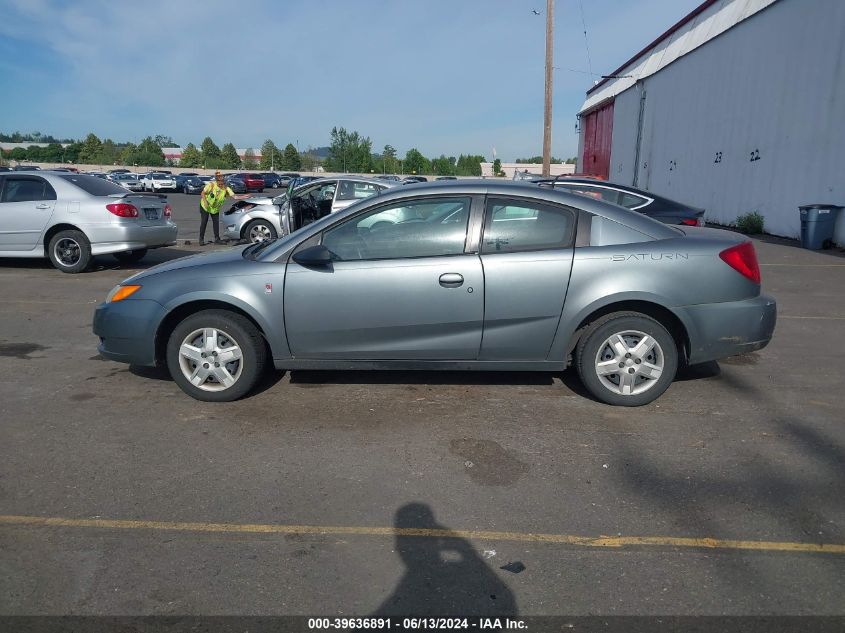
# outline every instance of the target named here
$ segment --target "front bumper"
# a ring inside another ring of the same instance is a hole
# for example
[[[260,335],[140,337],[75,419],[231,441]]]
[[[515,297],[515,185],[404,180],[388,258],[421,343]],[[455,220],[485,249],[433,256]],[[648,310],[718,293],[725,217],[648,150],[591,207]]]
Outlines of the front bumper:
[[[768,295],[761,295],[752,299],[730,302],[689,306],[678,309],[687,323],[690,341],[689,360],[690,364],[701,363],[746,353],[764,348],[772,338],[777,319],[777,308],[775,299]]]
[[[102,304],[95,311],[93,322],[93,333],[101,339],[97,349],[101,355],[110,360],[144,366],[155,366],[155,335],[166,312],[164,307],[155,301],[139,299],[127,299],[116,303]]]

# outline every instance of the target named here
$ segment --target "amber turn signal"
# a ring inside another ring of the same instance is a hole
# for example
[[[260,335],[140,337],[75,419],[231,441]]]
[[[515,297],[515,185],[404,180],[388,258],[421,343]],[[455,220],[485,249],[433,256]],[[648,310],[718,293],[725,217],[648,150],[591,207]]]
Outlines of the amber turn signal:
[[[136,292],[141,289],[141,285],[120,285],[111,291],[107,299],[107,303],[117,302],[127,298]]]

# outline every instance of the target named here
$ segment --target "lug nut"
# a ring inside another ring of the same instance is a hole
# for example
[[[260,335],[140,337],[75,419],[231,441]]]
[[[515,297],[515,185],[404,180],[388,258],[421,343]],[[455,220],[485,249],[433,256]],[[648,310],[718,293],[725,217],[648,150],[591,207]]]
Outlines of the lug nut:
[[[631,354],[630,353],[626,353],[625,356],[625,358],[631,358]]]
[[[623,363],[619,363],[619,368],[624,368],[625,364]]]
[[[220,367],[220,363],[217,363],[216,361],[215,366],[215,367],[219,368]]]
[[[629,374],[633,374],[635,373],[635,369],[633,368],[629,368]]]
[[[635,362],[636,364],[640,364],[642,362],[641,359],[636,359]]]
[[[209,368],[209,364],[208,363],[204,363],[203,366],[203,368],[207,369]]]

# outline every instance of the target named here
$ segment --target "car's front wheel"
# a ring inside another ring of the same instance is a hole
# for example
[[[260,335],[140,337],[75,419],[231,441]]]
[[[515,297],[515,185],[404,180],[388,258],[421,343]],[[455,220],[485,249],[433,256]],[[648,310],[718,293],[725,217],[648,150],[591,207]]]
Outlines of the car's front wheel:
[[[600,401],[613,405],[630,406],[640,406],[652,402],[666,390],[675,377],[678,363],[678,349],[673,337],[662,324],[644,314],[619,312],[604,316],[589,326],[577,344],[575,356],[576,366],[582,382],[589,392]]]
[[[252,243],[257,243],[266,241],[276,239],[277,233],[271,223],[265,220],[254,220],[245,227],[244,232],[245,237]]]
[[[204,310],[188,317],[177,325],[169,337],[167,348],[167,363],[171,376],[183,391],[197,400],[213,402],[227,402],[241,398],[254,387],[265,370],[267,359],[267,351],[263,338],[251,321],[239,314],[223,310]]]

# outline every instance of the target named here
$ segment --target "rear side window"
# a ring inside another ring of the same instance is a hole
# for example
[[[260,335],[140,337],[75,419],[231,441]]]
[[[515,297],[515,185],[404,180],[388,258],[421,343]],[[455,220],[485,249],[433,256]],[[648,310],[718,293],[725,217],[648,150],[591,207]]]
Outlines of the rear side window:
[[[483,254],[506,252],[515,252],[567,248],[572,246],[575,213],[568,209],[531,201],[500,199],[488,199],[486,211],[484,234],[481,250]]]
[[[619,194],[617,190],[604,187],[598,187],[585,184],[575,183],[571,184],[559,184],[555,187],[566,191],[583,195],[615,204],[618,204]]]
[[[110,181],[91,176],[70,174],[72,175],[62,175],[58,177],[71,183],[91,195],[96,196],[106,196],[114,194],[126,194],[126,189]]]
[[[639,208],[650,202],[647,198],[628,192],[620,192],[620,199],[618,204],[629,209]]]
[[[56,194],[52,186],[45,179],[34,177],[6,177],[0,202],[23,202],[47,200],[56,200]]]
[[[377,194],[382,189],[373,183],[346,181],[340,181],[337,200],[355,200],[367,198]]]

